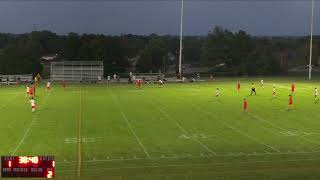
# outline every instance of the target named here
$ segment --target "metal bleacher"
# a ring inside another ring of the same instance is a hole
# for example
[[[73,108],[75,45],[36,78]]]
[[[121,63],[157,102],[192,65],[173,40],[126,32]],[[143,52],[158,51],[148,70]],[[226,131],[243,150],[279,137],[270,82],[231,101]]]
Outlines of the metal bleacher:
[[[88,81],[96,81],[102,78],[104,70],[103,69],[103,62],[101,61],[63,61],[61,62],[52,62],[51,64],[50,73],[50,77],[51,81],[75,81],[79,82]]]
[[[0,84],[7,84],[7,80],[9,80],[9,84],[16,84],[17,82],[26,83],[30,83],[32,81],[33,77],[33,75],[31,74],[22,74],[20,75],[0,75]]]

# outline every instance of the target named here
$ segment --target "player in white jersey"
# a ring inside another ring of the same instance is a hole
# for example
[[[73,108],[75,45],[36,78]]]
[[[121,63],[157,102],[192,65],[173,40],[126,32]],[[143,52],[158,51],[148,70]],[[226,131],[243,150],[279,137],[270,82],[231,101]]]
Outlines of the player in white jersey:
[[[35,109],[36,107],[34,98],[31,98],[30,101],[32,112],[35,112]]]
[[[318,103],[319,102],[318,93],[318,89],[316,87],[314,90],[315,103]]]
[[[163,87],[163,80],[159,79],[158,84],[161,86],[159,87]]]
[[[26,97],[29,97],[30,88],[31,87],[27,86],[26,91]]]
[[[273,99],[277,98],[276,97],[276,88],[277,87],[273,86],[273,93],[272,91]]]
[[[215,96],[218,97],[220,96],[220,91],[218,87],[216,90]]]
[[[260,85],[263,89],[264,87],[264,80],[261,80],[260,83]]]
[[[51,89],[51,82],[49,80],[46,85],[46,92],[50,91]]]

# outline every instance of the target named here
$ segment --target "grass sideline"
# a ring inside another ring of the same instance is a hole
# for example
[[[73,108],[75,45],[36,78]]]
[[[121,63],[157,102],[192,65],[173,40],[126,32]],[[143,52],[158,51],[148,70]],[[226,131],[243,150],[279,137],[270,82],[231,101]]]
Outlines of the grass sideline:
[[[56,155],[56,166],[55,179],[109,179],[113,180],[124,179],[182,180],[223,179],[320,179],[320,123],[319,104],[314,104],[313,89],[319,85],[316,81],[279,78],[265,78],[265,89],[259,87],[259,79],[241,79],[241,92],[236,92],[236,79],[218,79],[212,84],[205,83],[165,84],[163,88],[156,85],[144,85],[140,91],[133,85],[122,84],[70,85],[64,90],[59,85],[54,84],[50,93],[44,92],[44,86],[37,88],[37,113],[31,113],[29,101],[25,96],[25,86],[0,86],[0,138],[1,142],[0,155]],[[292,81],[296,86],[296,93],[294,97],[295,110],[291,112],[286,111]],[[248,115],[242,115],[242,103],[245,96],[248,100]],[[251,82],[256,82],[257,96],[249,96]],[[278,97],[272,101],[272,84],[276,84]],[[214,98],[216,87],[220,89],[222,97]]]

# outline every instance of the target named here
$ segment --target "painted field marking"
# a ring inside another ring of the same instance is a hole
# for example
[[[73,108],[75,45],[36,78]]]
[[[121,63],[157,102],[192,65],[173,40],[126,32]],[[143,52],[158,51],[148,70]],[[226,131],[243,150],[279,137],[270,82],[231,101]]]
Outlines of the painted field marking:
[[[114,102],[117,106],[117,107],[121,113],[122,117],[125,121],[127,125],[128,128],[133,135],[140,146],[148,159],[151,159],[151,157],[149,153],[148,152],[140,139],[137,135],[128,119],[124,113],[120,106],[120,104],[117,98],[113,93],[112,90],[109,90],[109,91]]]
[[[80,141],[83,143],[93,143],[97,140],[96,139],[95,137],[90,137],[88,138],[83,138],[80,140],[77,138],[65,138],[64,143],[69,144],[75,144],[79,142]]]
[[[227,127],[240,134],[243,136],[244,136],[252,140],[269,148],[277,152],[279,152],[281,151],[276,148],[272,146],[265,143],[257,138],[253,137],[248,134],[237,129],[227,123],[224,122],[220,120],[216,120]],[[212,114],[207,112],[208,111],[205,111],[201,109],[199,109],[199,110],[208,115],[212,117]],[[191,106],[195,107],[194,105]]]
[[[217,153],[215,152],[205,144],[203,143],[198,139],[190,135],[188,131],[184,128],[183,128],[181,124],[169,115],[166,111],[161,108],[159,107],[161,106],[157,106],[153,104],[160,112],[162,114],[169,120],[173,122],[180,130],[183,133],[190,137],[191,137],[191,139],[199,144],[205,149],[209,152],[213,154],[213,155],[217,155]],[[158,104],[160,104],[159,101]],[[161,105],[163,105],[162,103]]]
[[[248,134],[237,129],[227,123],[224,122],[218,119],[217,118],[217,122],[218,122],[223,125],[231,129],[239,134],[241,134],[243,136],[247,137],[247,138],[252,140],[271,149],[277,152],[280,152],[280,150],[272,146],[265,143],[257,138],[253,137]],[[205,111],[198,107],[193,104],[189,104],[195,109],[197,109],[202,112],[208,116],[212,117],[212,114],[206,111]],[[185,99],[179,98],[175,98],[178,99],[185,101]],[[177,97],[179,96],[174,96]],[[198,105],[201,106],[203,105]]]
[[[23,143],[25,139],[29,133],[34,123],[38,117],[38,116],[40,112],[40,110],[38,110],[34,116],[31,122],[27,128],[18,144],[15,148],[11,154],[12,155],[14,155]],[[42,105],[43,108],[46,105],[47,101],[48,98],[50,94],[48,94],[44,99],[44,101]]]
[[[222,165],[226,165],[245,164],[257,164],[262,163],[260,164],[271,163],[292,162],[314,161],[320,161],[320,158],[311,158],[309,159],[298,159],[286,160],[268,161],[254,161],[238,162],[236,163],[232,162],[228,162],[222,163],[224,162],[218,163],[203,163],[185,164],[176,164],[160,165],[156,165],[138,166],[132,166],[122,167],[104,168],[89,168],[85,169],[86,171],[105,170],[111,170],[126,169],[130,169],[149,168],[155,168],[174,167],[184,167],[201,166],[205,166]],[[57,170],[55,171],[61,173],[66,172],[73,172],[78,170]]]
[[[289,130],[284,128],[280,126],[270,122],[270,121],[265,120],[257,116],[252,114],[253,113],[248,113],[249,115],[259,121],[264,122],[270,125],[275,128],[276,128],[282,132],[279,133],[283,132],[287,132],[289,136],[295,136],[295,134]],[[319,145],[320,143],[320,142],[315,141],[308,139],[304,136],[298,136],[302,139],[308,142],[313,143]]]
[[[274,153],[266,151],[264,152],[266,153],[246,153],[240,152],[225,154],[219,154],[215,156],[211,156],[210,154],[197,155],[193,155],[189,154],[180,156],[170,156],[162,155],[158,157],[152,157],[151,160],[167,159],[181,159],[200,158],[206,158],[225,157],[234,157],[253,156],[261,156],[288,155],[307,154],[315,154],[320,153],[320,151],[317,151],[313,150],[308,152],[303,151],[297,152],[288,152]],[[142,157],[138,157],[134,156],[133,158],[120,159],[122,158],[111,159],[108,155],[107,159],[103,159],[89,160],[82,161],[82,163],[91,163],[106,162],[121,161],[125,161],[144,160],[150,160],[149,158]],[[77,163],[77,161],[68,161],[66,162],[56,162],[60,164],[69,163]]]

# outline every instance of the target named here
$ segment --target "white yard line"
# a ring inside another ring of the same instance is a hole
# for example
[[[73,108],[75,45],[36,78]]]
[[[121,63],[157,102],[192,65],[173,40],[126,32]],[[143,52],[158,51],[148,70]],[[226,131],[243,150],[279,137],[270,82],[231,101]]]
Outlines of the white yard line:
[[[153,157],[152,156],[151,160],[172,159],[184,159],[201,158],[212,159],[216,157],[235,157],[254,156],[267,156],[284,155],[288,155],[307,154],[316,154],[320,153],[320,151],[312,151],[308,152],[287,152],[273,153],[269,152],[263,153],[236,153],[238,152],[227,154],[218,154],[214,156],[210,156],[206,155],[202,156],[191,155],[173,156]],[[93,163],[106,162],[123,161],[127,161],[146,160],[150,160],[149,158],[141,158],[135,157],[137,158],[127,158],[107,159],[99,159],[82,161],[82,163]],[[55,162],[59,164],[64,164],[77,163],[77,161],[62,161],[60,162]]]
[[[38,117],[38,116],[40,112],[39,108],[38,110],[34,116],[34,117],[24,133],[21,139],[18,144],[15,148],[11,154],[12,155],[14,155],[23,143],[25,139],[29,133],[34,123]],[[50,94],[47,94],[42,105],[42,107],[44,107],[48,98]]]
[[[273,163],[290,162],[294,162],[313,161],[320,161],[320,158],[312,158],[308,159],[296,159],[288,160],[268,161],[249,161],[234,163],[236,162],[230,162],[222,163],[224,162],[218,163],[204,163],[184,164],[176,164],[160,165],[156,165],[136,166],[132,166],[120,167],[100,168],[91,168],[85,169],[86,171],[103,170],[111,170],[128,169],[132,169],[151,168],[156,168],[175,167],[184,167],[203,166],[223,165],[227,165],[246,164],[258,164]],[[55,171],[60,173],[64,172],[72,172],[77,170],[57,170]]]
[[[81,153],[81,140],[82,140],[81,136],[81,132],[82,118],[82,95],[81,86],[80,89],[80,99],[79,97],[80,101],[79,110],[78,127],[78,146],[77,150],[78,150],[77,172],[77,176],[80,177],[81,175],[81,164],[82,160]]]
[[[252,140],[271,149],[277,152],[279,152],[281,151],[276,148],[272,146],[265,143],[257,138],[253,137],[246,133],[241,131],[242,130],[239,130],[228,124],[222,121],[218,120],[216,120],[225,126],[242,135],[243,136],[247,137],[247,138]],[[213,117],[212,116],[212,114],[199,108],[198,109],[209,116]],[[197,108],[193,105],[191,105],[195,108]]]
[[[252,114],[253,113],[248,113],[250,116],[259,121],[264,122],[274,127],[275,128],[279,129],[279,130],[287,132],[291,132],[290,130],[286,129],[275,124],[261,118],[257,116]],[[313,143],[319,145],[320,143],[320,142],[314,141],[306,138],[302,136],[300,136],[298,137],[308,142]]]
[[[194,137],[189,134],[187,130],[182,127],[181,124],[174,119],[164,110],[158,106],[154,105],[161,113],[162,114],[169,120],[170,120],[179,128],[181,132],[189,136],[190,138],[191,136],[191,139],[199,144],[210,153],[214,155],[217,155],[217,153],[215,152],[205,144],[201,142],[201,141]]]
[[[246,133],[241,131],[242,130],[239,130],[228,124],[218,119],[217,118],[217,122],[218,122],[223,125],[242,135],[243,136],[247,137],[247,138],[252,140],[271,149],[274,151],[279,152],[280,152],[280,150],[272,146],[265,143],[257,138],[253,137]],[[199,108],[193,104],[190,104],[190,106],[191,106],[195,109],[197,109],[205,114],[207,114],[207,115],[212,117],[212,114]],[[184,101],[184,99],[180,98],[176,98],[182,100]]]
[[[137,135],[130,122],[127,117],[122,110],[119,102],[117,98],[113,93],[111,89],[109,92],[111,93],[112,98],[114,102],[117,106],[117,107],[121,113],[122,117],[125,121],[128,127],[131,132],[142,149],[148,159],[151,159],[151,157],[147,150],[140,139]]]

